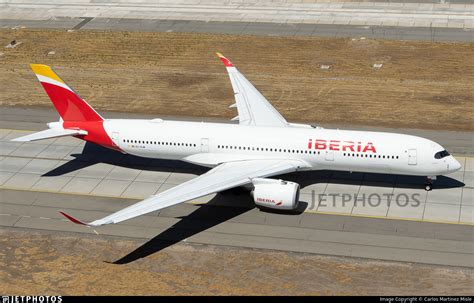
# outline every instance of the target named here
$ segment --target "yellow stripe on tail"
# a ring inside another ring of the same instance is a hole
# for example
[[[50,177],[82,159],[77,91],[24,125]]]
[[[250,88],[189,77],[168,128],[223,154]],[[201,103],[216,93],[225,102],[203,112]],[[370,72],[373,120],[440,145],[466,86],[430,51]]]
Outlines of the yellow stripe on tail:
[[[65,84],[63,80],[58,77],[52,70],[49,66],[40,64],[30,64],[30,66],[33,71],[36,75],[40,75],[52,79],[61,83]]]

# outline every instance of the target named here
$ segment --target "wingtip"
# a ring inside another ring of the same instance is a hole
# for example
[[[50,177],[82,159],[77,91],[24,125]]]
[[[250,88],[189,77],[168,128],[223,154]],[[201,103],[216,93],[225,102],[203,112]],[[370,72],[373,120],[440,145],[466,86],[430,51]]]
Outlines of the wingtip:
[[[60,214],[73,223],[81,225],[89,225],[73,217],[62,211],[59,211]]]
[[[219,52],[216,52],[216,54],[224,64],[227,67],[233,67],[233,65],[229,59],[228,59]]]

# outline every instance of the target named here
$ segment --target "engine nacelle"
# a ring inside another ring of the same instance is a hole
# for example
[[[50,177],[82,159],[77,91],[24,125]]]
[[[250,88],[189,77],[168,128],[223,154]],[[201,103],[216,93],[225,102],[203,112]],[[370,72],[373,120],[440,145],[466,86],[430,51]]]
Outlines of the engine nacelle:
[[[288,210],[293,210],[298,207],[299,197],[299,184],[292,182],[280,180],[261,178],[251,179],[254,186],[254,188],[252,192],[255,204],[259,206],[275,209]]]

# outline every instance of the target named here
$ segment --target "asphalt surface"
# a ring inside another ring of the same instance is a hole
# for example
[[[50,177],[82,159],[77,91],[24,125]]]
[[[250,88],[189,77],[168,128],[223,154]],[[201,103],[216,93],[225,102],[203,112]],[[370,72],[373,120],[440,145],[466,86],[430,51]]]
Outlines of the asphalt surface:
[[[247,192],[241,190],[229,191],[193,202],[202,204],[183,204],[118,224],[97,228],[96,232],[102,235],[150,239],[147,243],[120,259],[117,263],[127,263],[149,255],[175,243],[183,241],[193,243],[246,247],[356,257],[469,267],[474,267],[474,227],[471,222],[473,211],[473,172],[466,170],[462,176],[458,175],[450,179],[441,179],[441,189],[434,190],[427,195],[423,210],[425,217],[431,212],[431,220],[418,220],[409,216],[402,220],[390,218],[390,212],[385,210],[385,215],[378,215],[379,208],[366,213],[358,213],[355,207],[347,213],[332,214],[318,211],[306,212],[304,208],[293,214],[268,212],[255,208]],[[87,221],[102,217],[135,202],[151,188],[158,192],[187,180],[200,172],[200,168],[177,162],[148,162],[142,159],[124,157],[122,162],[107,161],[112,159],[111,155],[100,156],[100,150],[87,156],[79,140],[70,139],[46,146],[38,144],[23,145],[11,151],[7,141],[2,141],[0,201],[0,226],[86,233],[94,233],[91,229],[65,221],[56,211],[61,209]],[[400,187],[387,176],[367,176],[343,174],[317,175],[289,175],[285,177],[304,183],[302,208],[309,207],[310,191],[320,191],[323,183],[326,190],[339,191],[366,190],[383,193],[387,188],[407,192],[424,192],[416,186],[417,179],[408,179],[408,186]],[[56,120],[56,113],[47,109],[31,109],[1,108],[0,127],[17,127],[32,130],[44,129],[44,123]],[[464,212],[466,222],[440,223],[447,214],[456,209],[458,218]],[[144,117],[136,114],[103,113],[107,117]],[[80,162],[76,161],[81,151],[86,155]],[[113,197],[117,189],[126,194]],[[378,187],[364,187],[364,182],[368,182]],[[11,130],[9,136],[19,135]],[[472,170],[472,162],[467,169]]]
[[[56,18],[52,20],[0,19],[0,28],[30,28],[76,30],[97,30],[151,32],[171,32],[204,33],[267,36],[298,36],[340,38],[359,38],[364,37],[370,39],[411,40],[417,40],[437,42],[474,42],[474,30],[470,29],[424,27],[408,27],[386,26],[360,25],[304,24],[280,24],[260,22],[242,22],[220,21],[176,20],[141,19],[99,18]]]
[[[97,228],[95,232],[104,235],[150,239],[147,243],[115,262],[120,263],[128,263],[147,256],[179,242],[232,246],[355,257],[468,267],[474,267],[473,226],[353,217],[321,214],[308,214],[292,215],[264,212],[250,206],[212,206],[216,202],[212,200],[205,205],[183,204],[131,220],[124,223]],[[15,191],[2,189],[0,196],[1,210],[0,225],[19,228],[37,229],[63,232],[94,233],[90,228],[73,224],[61,218],[56,210],[60,209],[88,220],[102,216],[136,202],[135,200],[25,191]],[[226,199],[226,195],[221,195],[216,199]]]
[[[45,20],[66,17],[142,19],[218,21],[288,23],[368,25],[399,26],[409,27],[413,26],[451,28],[473,28],[472,6],[469,4],[443,3],[351,2],[332,2],[272,1],[211,1],[203,0],[197,1],[181,0],[169,1],[157,0],[153,1],[139,0],[128,1],[104,0],[99,1],[83,0],[75,2],[59,0],[53,2],[38,0],[32,2],[24,1],[10,0],[3,6],[3,19]]]
[[[330,2],[322,3],[307,1],[258,1],[246,0],[238,3],[224,1],[220,2],[203,0],[197,1],[147,1],[143,0],[123,1],[106,0],[100,1],[92,1],[84,0],[73,3],[69,1],[39,1],[33,2],[12,0],[0,5],[0,28],[46,28],[68,30],[85,30],[210,33],[239,35],[343,37],[379,39],[474,42],[474,22],[473,3],[469,0],[405,0],[401,1],[381,0],[369,2]]]

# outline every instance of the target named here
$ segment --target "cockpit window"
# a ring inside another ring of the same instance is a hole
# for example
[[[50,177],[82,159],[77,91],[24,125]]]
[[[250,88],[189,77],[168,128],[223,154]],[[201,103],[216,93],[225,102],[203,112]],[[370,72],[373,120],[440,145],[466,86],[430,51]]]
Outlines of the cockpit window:
[[[441,159],[446,157],[450,155],[448,151],[446,150],[445,150],[435,153],[434,158],[437,159]]]

